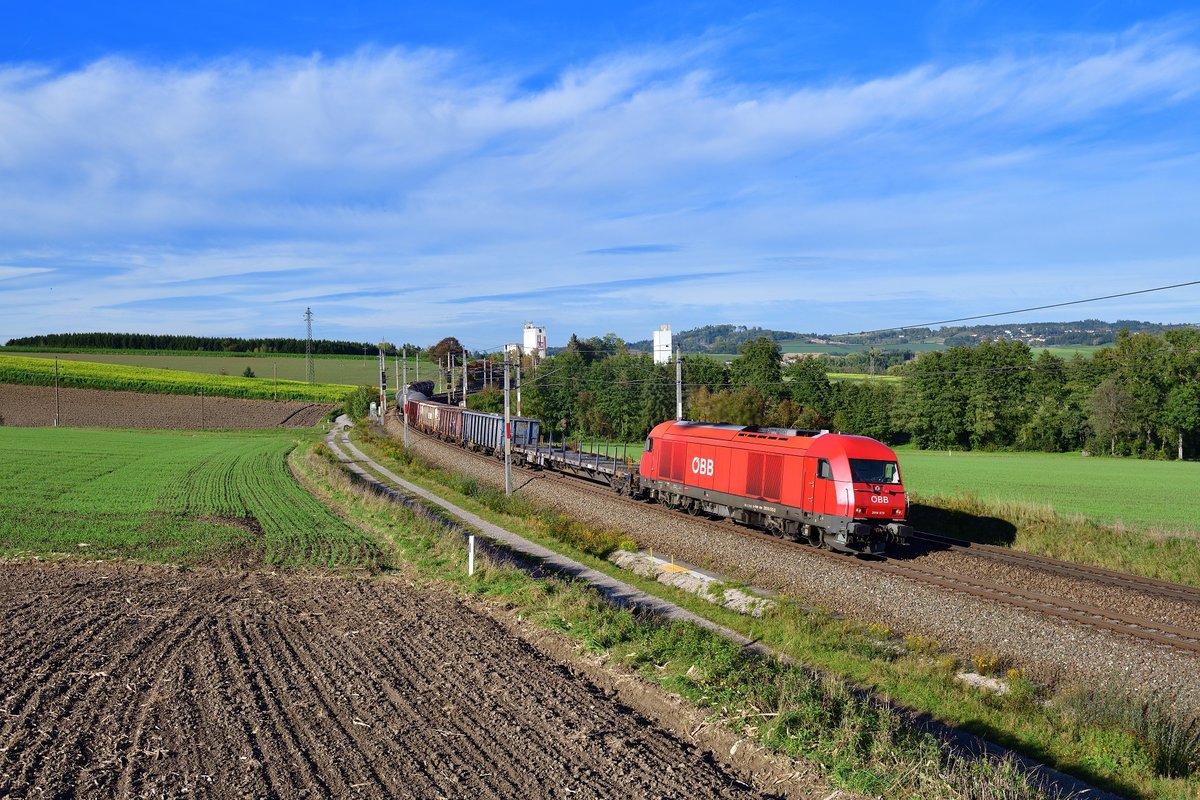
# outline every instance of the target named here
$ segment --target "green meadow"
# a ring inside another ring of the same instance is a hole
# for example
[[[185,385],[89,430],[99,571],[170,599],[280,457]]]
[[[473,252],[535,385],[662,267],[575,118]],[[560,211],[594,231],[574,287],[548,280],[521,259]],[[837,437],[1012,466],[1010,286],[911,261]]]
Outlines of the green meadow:
[[[970,495],[984,501],[1027,504],[1051,509],[1061,515],[1081,515],[1098,522],[1158,532],[1200,532],[1200,520],[1189,502],[1200,483],[1200,462],[1157,461],[1081,456],[1078,452],[1069,454],[988,452],[947,452],[900,448],[898,452],[905,484],[909,490],[923,496]]]
[[[0,554],[8,556],[82,555],[91,558],[118,558],[187,564],[205,563],[264,564],[282,567],[378,568],[383,554],[375,540],[345,522],[306,492],[289,471],[288,456],[298,442],[292,435],[274,432],[193,434],[165,432],[0,427],[0,486]]]

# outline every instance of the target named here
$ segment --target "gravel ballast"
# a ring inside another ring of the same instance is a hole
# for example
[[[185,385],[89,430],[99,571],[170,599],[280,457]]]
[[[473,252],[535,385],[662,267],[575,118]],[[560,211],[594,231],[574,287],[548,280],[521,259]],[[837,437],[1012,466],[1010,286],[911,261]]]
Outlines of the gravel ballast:
[[[513,468],[514,491],[591,524],[623,530],[657,555],[677,558],[847,616],[881,624],[897,634],[920,634],[967,659],[987,653],[1039,680],[1054,683],[1141,687],[1176,699],[1181,708],[1200,714],[1200,658],[1177,650],[1001,604],[879,573],[869,563],[850,557],[831,557],[826,553],[782,546],[699,523],[686,515],[587,491],[574,478]],[[1198,613],[1190,604],[1141,597],[1131,590],[1078,586],[1081,582],[1007,566],[988,565],[988,576],[1083,602],[1185,625]],[[482,460],[466,451],[410,433],[410,447],[429,462],[493,485],[503,486],[503,464],[498,460]],[[388,431],[397,437],[401,432],[400,423],[389,416]],[[1000,573],[1026,572],[1024,579]],[[977,561],[960,555],[952,558]]]

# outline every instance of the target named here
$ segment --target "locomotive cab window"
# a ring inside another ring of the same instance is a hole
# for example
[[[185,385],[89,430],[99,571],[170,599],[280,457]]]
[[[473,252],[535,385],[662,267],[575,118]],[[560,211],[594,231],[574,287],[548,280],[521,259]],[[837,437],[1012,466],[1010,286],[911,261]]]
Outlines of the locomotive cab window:
[[[646,452],[651,452],[653,449],[653,439],[648,437],[646,440],[644,450]]]
[[[818,466],[817,477],[829,480],[834,479],[829,461],[825,459],[820,459],[818,462]]]
[[[900,478],[897,463],[890,461],[849,458],[853,482],[858,483],[900,483]]]

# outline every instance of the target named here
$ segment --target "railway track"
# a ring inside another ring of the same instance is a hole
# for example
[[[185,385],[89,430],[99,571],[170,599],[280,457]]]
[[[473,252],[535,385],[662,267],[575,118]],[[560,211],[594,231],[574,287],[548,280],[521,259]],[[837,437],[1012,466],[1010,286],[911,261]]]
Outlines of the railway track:
[[[1178,627],[1094,606],[1081,604],[1029,590],[1001,585],[984,579],[915,562],[895,559],[864,558],[854,560],[856,564],[910,581],[963,595],[995,602],[1093,628],[1132,637],[1151,644],[1200,655],[1200,631]],[[1060,575],[1149,592],[1200,604],[1200,590],[1097,568],[1067,563],[1050,559],[923,533],[923,541],[946,548],[956,548],[970,555],[1005,561],[1025,568],[1053,571]],[[755,529],[697,514],[691,523],[763,542],[771,546],[804,551],[806,557],[825,558],[846,562],[851,559],[846,555],[783,539]],[[566,481],[576,490],[635,504],[653,512],[677,516],[682,512],[619,496],[608,485],[554,472],[540,472],[538,478]],[[410,435],[414,434],[495,466],[499,462],[495,457],[463,449],[410,428]]]
[[[1200,605],[1200,588],[1192,587],[1097,567],[1066,562],[1045,556],[1021,552],[993,545],[980,544],[928,532],[919,531],[914,533],[910,540],[926,544],[926,552],[945,550],[962,553],[970,556],[1042,571],[1056,575],[1087,580],[1106,585],[1135,590],[1141,593]]]

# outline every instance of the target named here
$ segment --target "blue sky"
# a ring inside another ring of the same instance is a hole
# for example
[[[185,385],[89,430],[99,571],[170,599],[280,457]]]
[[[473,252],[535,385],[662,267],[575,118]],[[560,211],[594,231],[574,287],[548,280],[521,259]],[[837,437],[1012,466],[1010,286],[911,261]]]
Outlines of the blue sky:
[[[1186,3],[1077,2],[791,3],[343,3],[239,3],[49,2],[8,10],[0,35],[0,340],[44,332],[105,330],[300,337],[307,305],[318,337],[425,343],[453,334],[477,350],[517,340],[526,319],[548,326],[551,345],[577,334],[646,339],[661,322],[680,330],[721,322],[833,333],[969,316],[1200,279],[1200,15]],[[1200,286],[999,319],[998,323],[1091,317],[1200,323]]]

